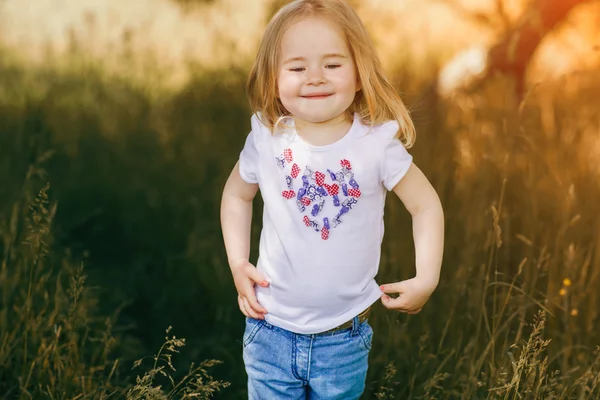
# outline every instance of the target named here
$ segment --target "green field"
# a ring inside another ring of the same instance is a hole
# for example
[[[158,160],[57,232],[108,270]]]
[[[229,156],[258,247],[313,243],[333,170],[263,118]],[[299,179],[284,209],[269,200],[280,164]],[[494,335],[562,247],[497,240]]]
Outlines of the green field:
[[[94,64],[80,62],[32,67],[6,55],[0,60],[0,354],[0,399],[185,398],[183,393],[205,399],[224,382],[229,383],[214,398],[243,399],[246,391],[240,343],[244,322],[226,260],[219,225],[220,192],[248,133],[250,113],[244,91],[247,70],[193,70],[193,78],[181,90],[166,90],[150,79],[136,80],[110,74]],[[446,244],[441,283],[422,313],[412,316],[390,312],[378,303],[370,320],[375,332],[365,399],[594,399],[600,396],[599,321],[600,299],[600,220],[598,211],[600,158],[600,71],[569,76],[531,88],[524,99],[515,98],[509,78],[498,77],[487,82],[478,92],[443,100],[430,89],[431,77],[420,77],[406,65],[391,72],[412,111],[418,130],[414,159],[439,192],[446,214]],[[386,233],[378,281],[382,283],[410,278],[415,270],[410,216],[395,196],[387,196]],[[260,201],[256,201],[253,236],[253,260],[259,232]],[[187,374],[191,363],[198,365],[208,359],[220,362]],[[165,330],[172,325],[159,361],[153,359],[165,341]],[[173,377],[180,391],[161,372]]]

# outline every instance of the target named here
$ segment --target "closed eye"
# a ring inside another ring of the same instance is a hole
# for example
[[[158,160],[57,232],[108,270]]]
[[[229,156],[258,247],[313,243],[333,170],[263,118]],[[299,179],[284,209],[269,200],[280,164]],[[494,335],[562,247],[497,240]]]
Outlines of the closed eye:
[[[290,71],[295,72],[301,72],[305,70],[305,68],[301,67],[296,67],[298,68],[293,68],[289,69]]]
[[[325,66],[327,67],[325,68],[332,69],[333,69],[341,67],[341,65],[339,64],[330,64]]]

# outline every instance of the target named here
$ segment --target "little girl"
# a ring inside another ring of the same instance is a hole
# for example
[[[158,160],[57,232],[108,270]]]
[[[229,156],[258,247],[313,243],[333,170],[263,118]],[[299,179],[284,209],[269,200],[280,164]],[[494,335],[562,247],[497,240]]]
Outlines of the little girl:
[[[249,100],[254,113],[245,145],[224,189],[221,208],[222,231],[241,311],[247,318],[243,342],[243,357],[248,378],[248,390],[250,399],[357,399],[363,394],[373,333],[367,319],[371,305],[380,299],[384,307],[412,314],[420,311],[438,284],[443,250],[443,213],[438,196],[424,175],[412,162],[412,157],[406,150],[415,141],[414,127],[401,100],[387,79],[365,28],[352,8],[342,0],[295,0],[280,9],[267,26],[248,81]],[[416,276],[408,280],[379,286],[374,279],[378,271],[384,227],[383,222],[384,204],[387,191],[394,191],[412,215],[416,260]],[[264,202],[264,212],[257,267],[249,262],[252,202],[259,188]],[[385,293],[399,293],[399,297],[391,298]]]

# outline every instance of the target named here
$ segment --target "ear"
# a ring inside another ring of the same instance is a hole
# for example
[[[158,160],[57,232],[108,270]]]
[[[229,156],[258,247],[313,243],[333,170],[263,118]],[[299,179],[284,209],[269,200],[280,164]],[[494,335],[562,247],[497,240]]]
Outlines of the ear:
[[[360,91],[362,88],[362,86],[361,81],[359,77],[357,77],[356,88],[356,92]]]

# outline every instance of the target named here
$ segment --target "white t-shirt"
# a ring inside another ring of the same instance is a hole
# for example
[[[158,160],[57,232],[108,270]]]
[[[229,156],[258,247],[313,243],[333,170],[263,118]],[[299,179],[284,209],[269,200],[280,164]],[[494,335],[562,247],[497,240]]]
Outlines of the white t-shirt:
[[[267,288],[256,286],[257,300],[268,310],[266,321],[273,325],[298,333],[307,334],[322,332],[335,327],[351,319],[379,299],[382,294],[375,280],[380,260],[381,244],[384,232],[383,214],[386,192],[394,187],[406,173],[413,158],[395,136],[399,126],[395,120],[371,127],[362,124],[357,114],[348,133],[336,142],[325,146],[310,145],[299,137],[290,118],[287,127],[274,134],[254,115],[251,119],[251,129],[240,155],[239,166],[242,179],[249,183],[258,183],[264,203],[263,224],[260,238],[259,257],[256,266],[271,282]]]

